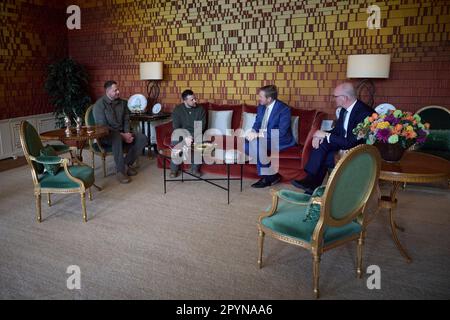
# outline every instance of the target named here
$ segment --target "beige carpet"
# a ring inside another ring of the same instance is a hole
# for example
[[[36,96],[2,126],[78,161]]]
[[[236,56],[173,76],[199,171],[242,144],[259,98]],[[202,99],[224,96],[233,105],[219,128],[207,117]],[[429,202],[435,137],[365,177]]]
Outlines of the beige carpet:
[[[163,194],[162,171],[156,167],[156,161],[142,157],[140,172],[129,185],[119,185],[113,174],[104,179],[100,168],[96,169],[97,183],[105,188],[102,192],[94,191],[94,200],[87,203],[89,222],[83,224],[79,195],[55,195],[50,209],[43,200],[43,222],[39,225],[35,219],[35,210],[31,177],[28,167],[22,167],[0,173],[0,299],[294,299],[310,299],[312,295],[312,263],[310,254],[304,250],[267,238],[264,255],[264,269],[257,269],[257,236],[256,221],[261,210],[270,204],[269,191],[249,188],[252,181],[245,181],[243,193],[239,193],[239,182],[232,182],[231,205],[226,205],[226,192],[200,182],[169,183],[167,194]],[[381,290],[369,290],[366,285],[367,275],[361,280],[355,277],[356,245],[350,244],[324,254],[321,265],[321,280],[320,287],[323,299],[450,299],[450,195],[449,190],[410,186],[399,194],[398,223],[407,230],[399,236],[413,258],[413,263],[407,264],[397,250],[391,238],[385,212],[369,226],[363,265],[378,265],[381,269]],[[68,265],[78,265],[81,269],[81,290],[67,290],[66,285]],[[112,159],[108,158],[109,173],[113,171]],[[281,185],[291,189],[291,185]]]

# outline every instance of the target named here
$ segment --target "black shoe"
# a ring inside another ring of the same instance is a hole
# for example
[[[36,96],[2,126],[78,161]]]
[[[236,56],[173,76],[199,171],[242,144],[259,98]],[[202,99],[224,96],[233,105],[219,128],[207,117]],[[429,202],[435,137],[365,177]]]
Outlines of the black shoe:
[[[271,183],[266,182],[265,178],[264,177],[262,178],[255,183],[251,185],[251,187],[256,188],[264,188],[271,185],[269,184]]]
[[[277,173],[275,175],[267,176],[265,178],[266,183],[267,183],[271,186],[272,186],[280,182],[281,180],[281,175]]]
[[[302,189],[306,192],[304,193],[307,194],[311,195],[313,192],[315,188],[312,188],[314,187],[306,182],[306,183],[303,181],[307,179],[303,179],[301,180],[295,180],[291,181],[291,184],[298,188]]]

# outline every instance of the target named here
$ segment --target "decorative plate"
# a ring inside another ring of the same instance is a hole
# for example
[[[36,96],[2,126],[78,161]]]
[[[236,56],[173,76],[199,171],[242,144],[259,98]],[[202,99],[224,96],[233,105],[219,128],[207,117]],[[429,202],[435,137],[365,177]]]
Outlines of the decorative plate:
[[[392,104],[384,103],[379,105],[375,108],[375,111],[379,114],[387,114],[389,110],[396,110],[396,109]]]
[[[162,105],[160,103],[156,103],[153,107],[152,109],[152,113],[154,114],[158,114],[161,110],[162,109]]]
[[[145,111],[147,104],[147,100],[144,95],[140,94],[135,94],[131,96],[128,101],[128,107],[130,111],[130,112],[137,113],[141,113]]]

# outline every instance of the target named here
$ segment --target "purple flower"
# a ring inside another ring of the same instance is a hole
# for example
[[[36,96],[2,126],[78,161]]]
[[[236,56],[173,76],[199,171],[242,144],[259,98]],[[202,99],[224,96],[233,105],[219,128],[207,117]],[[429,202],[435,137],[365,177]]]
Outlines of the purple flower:
[[[420,128],[417,132],[417,140],[416,138],[417,143],[421,144],[425,142],[426,140],[427,132],[421,129]]]
[[[387,115],[384,119],[384,121],[386,121],[390,123],[390,124],[394,126],[398,124],[400,121],[400,119],[395,117],[393,114],[391,114]]]
[[[376,133],[376,137],[379,141],[387,143],[389,138],[391,134],[391,132],[389,128],[384,128],[386,129],[381,129]]]

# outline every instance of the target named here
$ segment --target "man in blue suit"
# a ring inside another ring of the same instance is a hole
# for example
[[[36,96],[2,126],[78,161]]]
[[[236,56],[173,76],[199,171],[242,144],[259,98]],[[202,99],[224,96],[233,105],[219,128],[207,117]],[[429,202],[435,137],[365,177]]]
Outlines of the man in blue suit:
[[[357,100],[355,90],[351,83],[343,83],[334,89],[334,97],[337,107],[341,107],[339,118],[334,129],[329,132],[318,130],[314,135],[312,143],[313,149],[305,169],[307,177],[301,180],[296,180],[292,181],[293,185],[304,190],[308,194],[312,194],[315,188],[321,185],[328,169],[334,167],[334,156],[337,151],[350,149],[364,141],[362,140],[358,141],[356,135],[353,134],[353,129],[368,116],[372,115],[374,110],[361,101]]]
[[[245,152],[253,158],[257,158],[257,169],[260,180],[253,184],[252,187],[257,188],[262,188],[276,184],[281,180],[277,165],[273,165],[268,158],[268,153],[278,152],[295,145],[295,141],[292,135],[291,128],[291,112],[289,107],[285,104],[277,99],[278,94],[276,86],[272,85],[261,87],[258,94],[259,104],[257,111],[256,119],[251,132],[246,136],[245,145]]]

